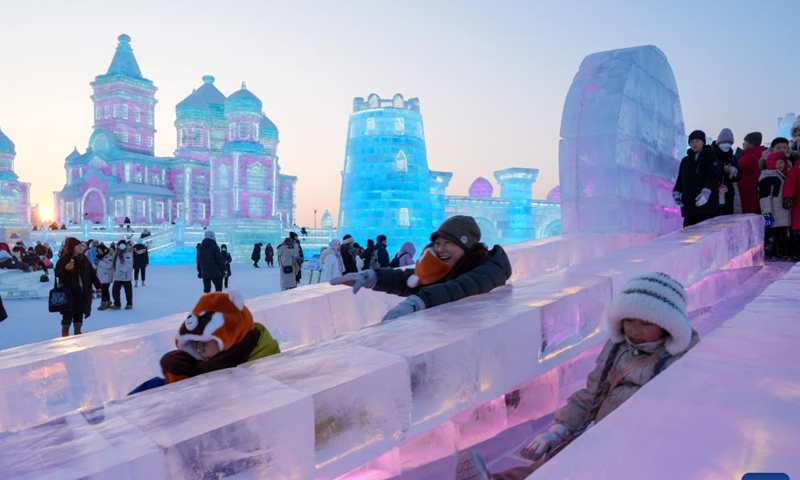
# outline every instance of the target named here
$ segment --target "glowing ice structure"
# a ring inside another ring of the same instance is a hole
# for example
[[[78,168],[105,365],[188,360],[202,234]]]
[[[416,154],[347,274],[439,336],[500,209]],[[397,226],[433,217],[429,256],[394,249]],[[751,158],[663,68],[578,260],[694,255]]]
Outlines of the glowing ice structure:
[[[717,275],[737,278],[743,269],[762,263],[763,218],[754,215],[721,218],[623,250],[612,249],[637,241],[610,237],[606,251],[583,249],[589,239],[579,237],[561,239],[563,264],[528,261],[560,241],[546,239],[511,253],[520,274],[512,286],[416,314],[400,321],[355,331],[365,321],[372,324],[389,305],[388,296],[369,291],[354,297],[348,289],[324,285],[260,297],[251,302],[257,320],[265,322],[288,347],[321,342],[239,368],[189,380],[92,409],[101,400],[120,397],[138,379],[154,375],[157,356],[170,347],[178,317],[5,351],[0,354],[0,380],[3,384],[2,431],[40,419],[45,423],[0,435],[0,472],[13,472],[15,478],[44,478],[52,471],[67,472],[58,478],[136,478],[149,473],[155,478],[197,478],[218,473],[239,472],[247,478],[333,478],[347,473],[349,478],[388,478],[435,459],[454,465],[454,453],[517,424],[550,414],[584,378],[603,339],[602,311],[625,280],[643,271],[664,269],[690,287],[690,309],[701,305],[696,299],[718,300],[730,286],[724,281],[704,281]],[[507,414],[502,395],[515,388],[522,390],[519,409]],[[280,446],[271,432],[294,432]],[[211,399],[227,407],[215,416]],[[46,419],[81,407],[89,410]],[[551,273],[536,272],[536,265],[554,269]],[[296,323],[280,320],[291,312]],[[592,251],[607,255],[589,260]],[[96,460],[111,448],[115,453]],[[569,264],[570,257],[584,263]]]
[[[585,232],[635,232],[661,234],[680,228],[680,213],[674,205],[672,193],[681,154],[686,145],[685,131],[677,86],[666,56],[654,45],[594,53],[584,59],[569,90],[562,115],[559,169],[562,204],[562,231],[566,233]]]

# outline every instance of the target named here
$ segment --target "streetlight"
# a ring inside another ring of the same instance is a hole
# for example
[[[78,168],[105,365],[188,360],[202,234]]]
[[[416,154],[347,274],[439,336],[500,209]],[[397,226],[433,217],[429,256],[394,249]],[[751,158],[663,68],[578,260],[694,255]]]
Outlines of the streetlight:
[[[317,227],[316,220],[317,209],[313,209],[314,217],[314,229],[316,230]]]

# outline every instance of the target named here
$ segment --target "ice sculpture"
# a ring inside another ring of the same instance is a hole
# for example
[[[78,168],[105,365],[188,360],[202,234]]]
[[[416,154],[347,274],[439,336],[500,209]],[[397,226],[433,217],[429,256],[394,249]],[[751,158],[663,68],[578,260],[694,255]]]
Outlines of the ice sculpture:
[[[685,131],[677,86],[666,56],[656,46],[649,45],[591,54],[584,59],[567,95],[562,117],[559,168],[562,205],[563,232],[636,232],[662,234],[680,228],[680,213],[673,203],[671,195],[681,155],[686,146]]]
[[[403,241],[411,241],[417,245],[425,245],[433,227],[430,193],[430,178],[422,117],[418,98],[405,100],[401,94],[394,95],[392,99],[383,99],[372,93],[366,101],[360,97],[354,99],[353,112],[350,117],[345,161],[342,178],[338,227],[341,234],[350,234],[362,242],[381,234],[387,235],[390,246],[398,247]]]
[[[0,236],[4,241],[8,241],[11,235],[15,233],[24,235],[30,227],[30,184],[19,181],[18,177],[14,170],[14,163],[16,152],[14,142],[0,130]]]

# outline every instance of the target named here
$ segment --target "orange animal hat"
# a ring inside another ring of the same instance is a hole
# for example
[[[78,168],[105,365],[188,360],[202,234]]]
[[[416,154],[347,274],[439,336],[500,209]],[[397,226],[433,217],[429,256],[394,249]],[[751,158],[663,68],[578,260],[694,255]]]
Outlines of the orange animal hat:
[[[239,289],[231,289],[227,292],[215,292],[202,295],[192,311],[181,325],[176,340],[176,346],[180,349],[199,359],[194,349],[189,346],[189,342],[194,341],[208,342],[213,340],[218,343],[220,351],[224,351],[242,341],[247,334],[255,328],[252,313],[244,304],[244,295]]]
[[[439,259],[429,246],[424,249],[420,257],[415,264],[414,273],[407,281],[407,285],[411,288],[415,288],[419,285],[427,285],[435,283],[445,277],[452,267],[443,261]]]

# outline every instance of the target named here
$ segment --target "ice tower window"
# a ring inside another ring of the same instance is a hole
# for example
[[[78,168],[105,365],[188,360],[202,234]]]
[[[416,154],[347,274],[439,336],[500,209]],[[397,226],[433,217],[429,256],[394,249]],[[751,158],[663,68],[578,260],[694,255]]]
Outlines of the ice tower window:
[[[153,125],[153,112],[151,111],[150,110],[147,114],[147,121],[148,125]]]
[[[156,214],[157,218],[165,218],[165,204],[162,202],[157,202],[156,205]]]
[[[192,131],[192,146],[197,146],[201,147],[203,146],[202,129],[198,128],[193,128]]]
[[[110,109],[109,105],[104,105],[104,113],[103,115],[104,119],[109,119]]]
[[[135,134],[134,137],[134,141],[135,145],[141,145],[141,135],[139,134]]]
[[[246,123],[242,123],[238,125],[238,130],[239,138],[242,139],[248,139],[250,136],[250,131],[251,125]]]
[[[115,200],[114,205],[115,216],[119,217],[123,216],[124,206],[123,200]]]
[[[225,188],[229,187],[230,178],[229,173],[229,167],[223,163],[218,169],[218,186],[221,188]]]
[[[367,135],[371,135],[375,133],[376,126],[375,119],[376,118],[368,118],[366,121],[366,127],[365,134]]]
[[[247,167],[247,177],[246,182],[248,191],[253,192],[265,192],[267,188],[267,168],[258,163],[253,163]]]
[[[252,196],[248,198],[248,212],[251,217],[262,217],[264,214],[264,200],[260,197]]]
[[[180,218],[183,215],[184,211],[183,205],[185,205],[181,202],[177,202],[179,203],[176,203],[176,218]]]
[[[408,162],[405,153],[401,150],[397,155],[395,159],[395,170],[398,172],[408,172]]]
[[[145,216],[146,202],[143,200],[138,200],[137,203],[137,215],[141,217]]]
[[[121,139],[122,143],[128,143],[128,132],[121,132]]]
[[[128,119],[128,115],[129,113],[128,109],[128,105],[124,104],[122,106],[122,118],[124,119]]]
[[[74,219],[74,203],[69,201],[66,205],[66,214],[68,218],[73,219]]]
[[[404,120],[406,120],[402,117],[396,117],[395,120],[394,129],[394,133],[397,135],[404,135],[405,131],[405,127]]]
[[[101,113],[101,109],[99,106],[95,108],[95,119],[100,119],[102,114]]]
[[[201,219],[206,219],[206,205],[203,203],[198,203],[197,206],[198,218]]]
[[[410,225],[409,208],[400,208],[398,211],[398,227],[409,227]]]
[[[134,110],[134,118],[135,122],[141,122],[141,109],[137,107],[135,107]]]
[[[147,146],[150,148],[154,147],[153,146],[153,137],[149,136],[147,138]]]
[[[121,115],[121,105],[119,104],[114,104],[113,107],[113,117],[116,118],[120,117]]]

